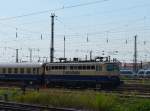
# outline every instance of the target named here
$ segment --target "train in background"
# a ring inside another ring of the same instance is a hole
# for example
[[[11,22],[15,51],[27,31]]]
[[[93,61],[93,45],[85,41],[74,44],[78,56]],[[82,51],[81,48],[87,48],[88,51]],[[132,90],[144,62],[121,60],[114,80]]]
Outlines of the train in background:
[[[0,81],[15,81],[26,84],[27,85],[35,85],[51,87],[55,86],[74,87],[79,87],[83,88],[88,87],[86,88],[92,87],[101,88],[116,87],[120,85],[119,70],[119,64],[120,63],[115,60],[111,61],[109,57],[98,57],[93,60],[85,60],[87,61],[78,60],[78,58],[76,58],[72,61],[68,61],[64,58],[60,58],[60,62],[46,63],[16,63],[0,64]]]

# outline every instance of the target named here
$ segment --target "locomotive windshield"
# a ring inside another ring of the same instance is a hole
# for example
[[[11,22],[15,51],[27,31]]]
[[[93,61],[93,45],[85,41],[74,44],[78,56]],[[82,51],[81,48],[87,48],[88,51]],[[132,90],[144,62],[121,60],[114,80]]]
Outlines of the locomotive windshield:
[[[119,66],[116,64],[111,63],[107,64],[106,68],[108,72],[109,71],[119,71]]]

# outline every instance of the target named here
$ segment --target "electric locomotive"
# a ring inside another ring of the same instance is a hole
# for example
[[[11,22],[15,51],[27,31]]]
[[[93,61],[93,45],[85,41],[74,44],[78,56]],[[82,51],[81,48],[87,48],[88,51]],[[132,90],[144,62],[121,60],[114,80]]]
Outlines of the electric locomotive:
[[[45,64],[45,81],[48,86],[56,86],[54,85],[69,87],[91,87],[102,88],[115,87],[119,85],[120,84],[119,73],[119,66],[118,62],[114,61],[110,61],[107,57],[105,61],[104,61],[102,57],[99,57],[94,60],[88,61],[79,61],[78,59],[74,61],[63,61],[62,63],[60,59],[60,62],[48,63]],[[97,60],[98,58],[98,62]]]

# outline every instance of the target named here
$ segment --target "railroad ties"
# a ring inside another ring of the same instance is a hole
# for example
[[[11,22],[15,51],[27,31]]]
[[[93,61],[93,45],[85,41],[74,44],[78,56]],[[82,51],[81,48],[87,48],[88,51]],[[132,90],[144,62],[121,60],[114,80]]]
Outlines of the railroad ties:
[[[134,83],[136,84],[124,84],[117,88],[111,91],[109,91],[117,94],[121,97],[131,97],[146,98],[150,98],[150,85],[142,84],[138,84]]]
[[[9,110],[10,111],[78,111],[80,110],[65,108],[60,108],[45,106],[36,105],[26,104],[20,103],[10,102],[0,101],[0,111],[2,110],[5,111]]]

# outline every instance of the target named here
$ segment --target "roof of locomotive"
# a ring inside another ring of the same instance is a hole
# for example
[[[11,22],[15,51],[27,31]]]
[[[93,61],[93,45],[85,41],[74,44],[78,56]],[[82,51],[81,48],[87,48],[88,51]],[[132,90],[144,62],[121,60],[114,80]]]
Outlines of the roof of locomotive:
[[[106,64],[111,63],[109,64],[115,63],[117,62],[54,62],[52,63],[45,63],[48,65],[72,65],[83,64],[87,64],[91,65],[94,64]]]
[[[12,68],[16,68],[14,67],[21,68],[25,68],[23,67],[30,68],[35,67],[36,68],[40,67],[44,64],[42,63],[30,63],[27,62],[23,63],[0,63],[0,67],[3,68],[3,67],[6,68],[4,67]]]

